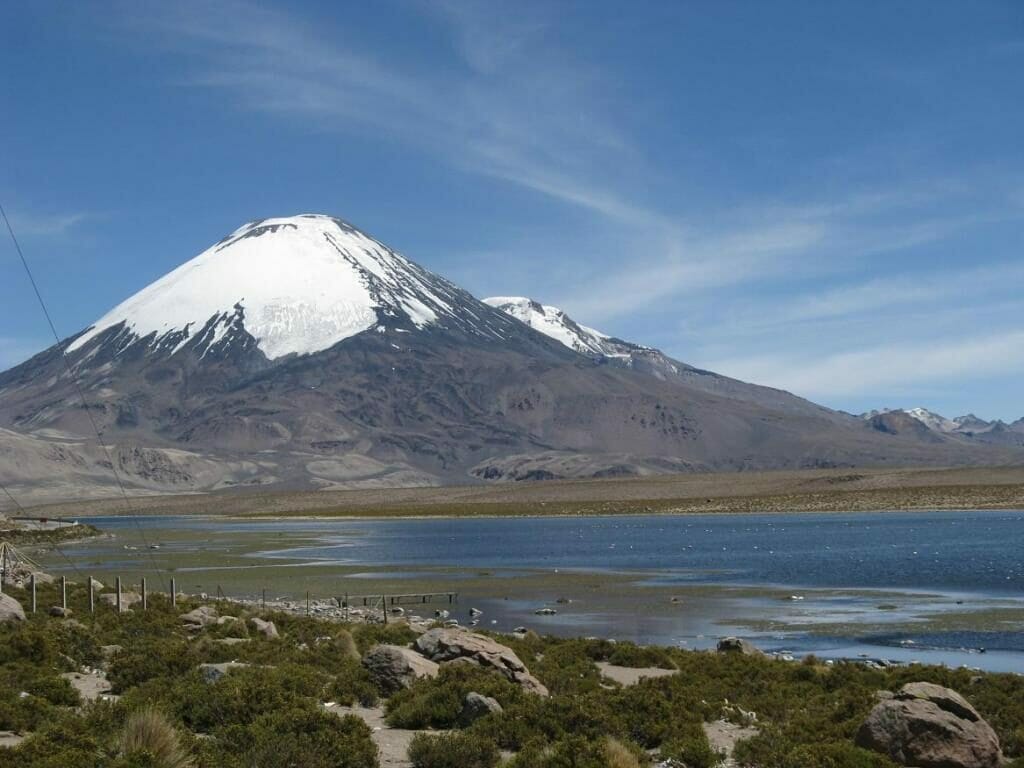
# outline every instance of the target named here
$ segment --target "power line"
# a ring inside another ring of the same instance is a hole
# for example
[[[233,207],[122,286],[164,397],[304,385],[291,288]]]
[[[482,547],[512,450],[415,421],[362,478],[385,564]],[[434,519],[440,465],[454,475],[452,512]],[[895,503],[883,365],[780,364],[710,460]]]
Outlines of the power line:
[[[51,331],[63,364],[82,403],[86,414],[113,474],[129,514],[133,520],[149,556],[151,566],[163,586],[165,586],[163,575],[156,562],[137,515],[132,506],[116,465],[91,410],[89,403],[81,386],[77,375],[71,366],[66,354],[65,348],[40,291],[4,208],[0,203],[0,215],[4,220],[8,232]]]
[[[79,569],[72,559],[67,556],[60,547],[59,543],[53,541],[53,546],[58,553],[71,567],[79,578],[84,578],[84,574]],[[9,500],[13,503],[15,507],[23,516],[27,516],[26,510],[22,506],[12,494],[6,486],[0,483],[0,488]]]

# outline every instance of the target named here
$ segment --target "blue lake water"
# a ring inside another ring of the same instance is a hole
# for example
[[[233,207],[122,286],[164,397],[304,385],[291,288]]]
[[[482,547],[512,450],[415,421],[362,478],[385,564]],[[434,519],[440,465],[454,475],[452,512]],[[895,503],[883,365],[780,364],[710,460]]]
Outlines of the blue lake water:
[[[973,512],[945,512],[757,515],[379,520],[269,520],[231,521],[214,518],[100,518],[93,522],[129,538],[136,525],[159,530],[161,538],[173,550],[172,530],[209,531],[212,542],[236,532],[266,534],[266,545],[250,556],[255,564],[287,559],[321,564],[366,565],[368,576],[415,567],[438,566],[485,570],[514,578],[515,569],[629,572],[638,584],[684,587],[698,585],[773,587],[797,593],[803,590],[850,590],[851,594],[808,594],[806,602],[784,605],[736,601],[728,609],[762,617],[777,614],[796,623],[863,621],[865,613],[885,622],[877,604],[888,600],[862,594],[865,589],[904,594],[893,620],[910,616],[918,595],[922,603],[939,601],[950,610],[961,604],[1024,608],[1024,511]],[[759,637],[777,649],[838,655],[865,654],[908,660],[913,658],[1024,671],[1024,635],[1016,625],[999,630],[946,632],[910,638],[906,634],[803,638],[783,633]],[[642,641],[706,645],[715,628],[694,614],[678,620],[565,609],[559,617],[533,617],[534,605],[491,602],[486,607],[504,623],[527,622],[561,633],[598,634]]]

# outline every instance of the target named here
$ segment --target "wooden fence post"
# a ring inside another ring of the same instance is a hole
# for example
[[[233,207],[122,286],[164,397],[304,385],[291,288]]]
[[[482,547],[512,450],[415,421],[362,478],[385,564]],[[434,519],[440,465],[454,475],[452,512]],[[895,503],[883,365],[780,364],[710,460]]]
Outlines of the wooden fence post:
[[[118,614],[122,613],[122,592],[121,577],[117,576],[115,580],[116,590],[116,610]]]
[[[171,602],[172,607],[176,607],[176,580],[172,577],[170,580]]]
[[[66,576],[61,576],[61,592],[62,608],[66,610],[67,608],[67,587]]]
[[[145,612],[147,608],[147,597],[146,580],[144,576],[141,580],[141,587],[142,609]]]
[[[90,613],[95,613],[95,591],[94,580],[92,576],[87,577],[89,594],[89,607]]]
[[[36,578],[35,572],[30,575],[31,593],[31,613],[37,613],[37,601]]]

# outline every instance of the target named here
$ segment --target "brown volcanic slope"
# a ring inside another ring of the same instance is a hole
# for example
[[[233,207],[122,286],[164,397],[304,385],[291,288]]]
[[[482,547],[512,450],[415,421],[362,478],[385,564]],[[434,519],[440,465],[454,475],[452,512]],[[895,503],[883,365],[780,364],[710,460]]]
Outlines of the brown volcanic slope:
[[[921,434],[909,424],[874,425],[776,390],[747,384],[685,366],[679,376],[656,376],[642,366],[623,366],[575,353],[393,252],[343,222],[323,217],[297,217],[244,227],[197,258],[207,270],[236,248],[260,248],[261,258],[282,259],[288,270],[302,270],[311,247],[320,261],[335,259],[347,280],[365,286],[367,304],[351,311],[371,325],[324,349],[267,356],[259,324],[251,324],[243,298],[267,292],[265,269],[232,274],[219,311],[181,328],[158,322],[161,331],[146,332],[136,315],[108,318],[74,345],[69,357],[90,403],[87,415],[54,347],[0,376],[0,479],[27,503],[113,495],[111,464],[95,442],[88,415],[100,425],[127,490],[136,495],[262,487],[288,490],[413,486],[508,480],[649,475],[663,473],[863,466],[1016,464],[1024,461],[1021,447],[980,444],[958,435]],[[175,295],[177,274],[194,266],[192,262],[123,305],[130,307],[157,294],[166,306],[189,305],[194,295]],[[303,316],[299,305],[274,307],[274,312]],[[295,232],[308,235],[295,251]]]

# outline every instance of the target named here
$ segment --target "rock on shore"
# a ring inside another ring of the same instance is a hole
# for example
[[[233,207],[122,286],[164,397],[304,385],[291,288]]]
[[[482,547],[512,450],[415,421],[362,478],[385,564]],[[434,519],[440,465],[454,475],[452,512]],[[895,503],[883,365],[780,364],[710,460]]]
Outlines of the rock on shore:
[[[921,768],[999,768],[1003,760],[998,737],[990,726],[966,700],[953,690],[929,683],[918,682],[905,685],[894,695],[876,705],[858,731],[856,738],[857,745],[886,755],[899,764]]]
[[[520,685],[525,691],[544,696],[549,695],[546,687],[528,671],[525,665],[511,649],[483,635],[453,628],[439,628],[430,630],[419,637],[414,644],[415,649],[431,660],[439,663],[464,660],[498,672],[510,681]]]
[[[377,645],[368,651],[361,661],[377,686],[387,695],[409,687],[418,679],[426,677],[432,678],[438,675],[439,665],[406,647],[393,645]]]
[[[12,597],[6,594],[0,593],[0,624],[9,623],[22,622],[26,620],[24,610],[19,602]]]

